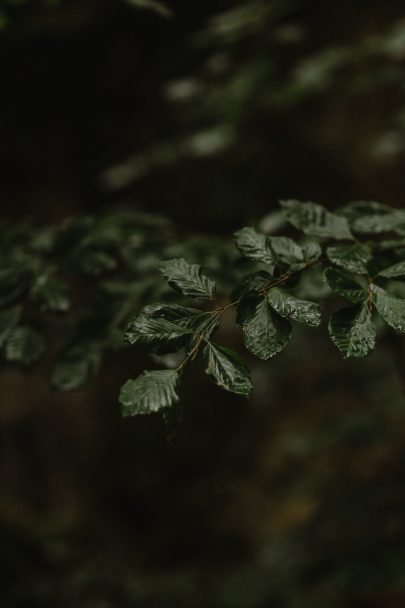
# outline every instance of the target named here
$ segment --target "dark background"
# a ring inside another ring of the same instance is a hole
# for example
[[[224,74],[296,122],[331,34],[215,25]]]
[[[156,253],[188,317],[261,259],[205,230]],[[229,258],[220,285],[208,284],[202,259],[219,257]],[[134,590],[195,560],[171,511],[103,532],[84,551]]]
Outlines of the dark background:
[[[144,361],[110,355],[101,378],[74,395],[57,395],[48,389],[45,364],[27,374],[9,370],[1,374],[0,441],[0,605],[6,607],[171,607],[266,608],[403,607],[405,603],[405,461],[405,419],[402,351],[383,338],[377,352],[365,361],[344,363],[327,340],[325,328],[318,334],[300,329],[292,346],[273,363],[252,363],[256,389],[251,402],[218,391],[198,369],[189,373],[183,392],[184,418],[173,444],[167,443],[161,418],[121,419],[116,397],[124,370],[143,369]],[[170,17],[120,0],[67,0],[59,2],[2,2],[0,45],[0,195],[2,215],[17,221],[28,215],[39,225],[119,207],[163,213],[188,233],[203,232],[229,239],[233,230],[274,210],[280,197],[314,200],[332,208],[353,199],[378,200],[402,208],[405,149],[405,13],[403,2],[257,1],[238,3],[206,0],[172,1]],[[228,343],[240,347],[230,322],[223,332]]]

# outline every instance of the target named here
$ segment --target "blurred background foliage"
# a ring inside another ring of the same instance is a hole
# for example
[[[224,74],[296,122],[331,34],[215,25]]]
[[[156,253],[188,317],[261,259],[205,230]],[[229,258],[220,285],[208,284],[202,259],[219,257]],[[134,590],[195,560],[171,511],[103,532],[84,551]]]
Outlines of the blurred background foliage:
[[[88,301],[86,326],[100,327],[115,305],[108,297],[109,261],[94,255],[98,245],[86,238],[88,226],[126,251],[126,270],[120,286],[151,301],[161,287],[154,274],[159,256],[183,255],[220,273],[233,261],[228,238],[234,229],[263,217],[262,229],[273,230],[277,199],[293,197],[318,201],[332,207],[354,199],[371,199],[402,207],[405,142],[405,13],[403,2],[271,0],[264,1],[184,0],[1,0],[0,5],[1,91],[0,102],[2,257],[10,252],[11,225],[28,246],[28,255],[46,249],[51,224],[62,222],[62,232],[79,229],[79,253],[68,258],[66,269],[83,275],[72,288],[74,302]],[[127,607],[300,608],[401,607],[405,606],[405,460],[404,359],[402,342],[386,337],[368,360],[344,363],[324,334],[299,329],[290,348],[271,364],[249,360],[256,388],[252,402],[218,392],[197,370],[188,374],[183,396],[184,416],[173,443],[169,445],[161,418],[122,420],[115,400],[119,384],[145,367],[142,353],[107,353],[101,378],[75,395],[50,393],[47,383],[52,352],[30,373],[3,368],[1,378],[0,575],[1,607]],[[240,348],[231,322],[221,330],[229,346]],[[92,278],[100,272],[105,290],[101,302]],[[60,339],[57,314],[46,331]],[[91,332],[82,348],[88,355],[94,342]],[[88,371],[99,365],[93,356]]]

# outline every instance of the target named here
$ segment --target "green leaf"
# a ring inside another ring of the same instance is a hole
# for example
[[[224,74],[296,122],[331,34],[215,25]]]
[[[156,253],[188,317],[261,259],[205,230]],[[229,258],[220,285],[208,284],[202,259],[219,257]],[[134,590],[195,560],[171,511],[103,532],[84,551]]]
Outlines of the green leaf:
[[[64,312],[68,310],[70,306],[70,301],[69,292],[67,286],[57,279],[46,273],[39,276],[32,287],[30,293],[32,301],[39,306],[42,311],[49,311]]]
[[[321,257],[322,253],[322,249],[320,245],[317,241],[309,240],[302,244],[301,247],[306,265],[316,262]]]
[[[132,416],[140,414],[149,414],[171,406],[179,399],[178,394],[179,372],[172,370],[160,370],[156,371],[145,371],[135,380],[128,380],[121,388],[119,399],[121,410],[123,416]]]
[[[80,253],[80,268],[85,274],[93,276],[98,276],[116,269],[118,264],[116,258],[112,255],[103,251],[88,251]]]
[[[346,218],[330,212],[321,205],[310,202],[301,202],[297,200],[279,201],[287,220],[296,228],[302,231],[309,236],[320,238],[332,238],[336,240],[344,239],[353,240],[353,236],[350,231],[348,222]]]
[[[384,278],[394,278],[405,277],[405,260],[403,260],[379,272],[378,275]]]
[[[64,354],[62,358],[56,362],[51,375],[51,385],[59,391],[67,392],[80,389],[96,376],[100,371],[102,360],[102,349],[99,343],[94,344],[87,344],[74,347]]]
[[[301,247],[291,238],[280,236],[275,236],[273,237],[268,237],[272,251],[274,252],[276,260],[288,266],[300,264],[298,265],[304,264],[304,255]]]
[[[249,294],[241,300],[238,306],[237,322],[242,326],[246,348],[252,353],[262,359],[267,360],[280,352],[286,347],[291,335],[291,324],[285,319],[279,316],[270,306],[265,296],[254,296]]]
[[[345,299],[354,303],[359,303],[365,300],[367,296],[366,290],[360,282],[355,279],[346,271],[330,267],[325,270],[325,278],[332,290]]]
[[[280,316],[289,318],[296,321],[304,323],[311,326],[318,326],[321,321],[321,313],[319,304],[305,300],[299,299],[283,290],[275,287],[268,291],[267,298],[269,303]]]
[[[351,222],[352,222],[366,215],[380,215],[389,214],[393,212],[395,209],[384,204],[374,201],[353,201],[342,207],[337,210],[336,213],[345,217]]]
[[[246,293],[250,291],[258,291],[266,286],[271,283],[272,279],[271,275],[265,271],[257,271],[259,272],[249,274],[244,277],[243,278],[240,284],[235,287],[230,296],[232,301],[237,300]]]
[[[131,344],[138,344],[149,348],[161,347],[173,349],[165,352],[173,352],[185,345],[194,332],[191,328],[169,320],[163,316],[162,306],[158,305],[150,305],[144,307],[137,316],[129,322],[125,335],[125,340]]]
[[[8,338],[18,323],[20,319],[21,315],[21,306],[15,306],[15,307],[5,310],[0,313],[0,348],[2,348]]]
[[[188,263],[182,258],[174,258],[160,263],[160,269],[164,277],[171,287],[183,294],[192,298],[203,300],[215,300],[215,283],[201,273],[201,265]]]
[[[327,250],[327,256],[332,263],[349,272],[356,274],[367,274],[367,263],[371,260],[372,256],[370,249],[366,246],[361,244],[356,244],[352,245],[345,245],[333,247],[329,247]]]
[[[245,227],[235,233],[235,244],[239,251],[246,257],[252,260],[265,263],[273,266],[276,260],[273,252],[271,248],[271,243],[270,238],[259,232],[254,227]]]
[[[206,373],[212,376],[220,387],[228,391],[248,397],[253,389],[249,371],[237,354],[233,351],[210,342],[204,349],[203,354],[207,366]]]
[[[381,288],[374,285],[373,289],[374,301],[375,306],[380,316],[386,323],[399,332],[405,332],[405,300],[391,295]]]
[[[7,361],[28,366],[34,363],[40,356],[43,352],[45,347],[43,339],[40,333],[33,329],[27,326],[19,326],[14,329],[8,337],[4,349],[4,356]]]
[[[329,333],[333,342],[343,354],[345,358],[363,357],[369,354],[375,348],[376,329],[372,321],[372,316],[367,304],[367,303],[353,307],[344,308],[334,313],[331,317],[329,323]]]
[[[355,220],[352,225],[355,232],[362,234],[378,234],[392,232],[400,234],[404,234],[405,226],[405,212],[402,210],[393,210],[391,213],[364,215]]]

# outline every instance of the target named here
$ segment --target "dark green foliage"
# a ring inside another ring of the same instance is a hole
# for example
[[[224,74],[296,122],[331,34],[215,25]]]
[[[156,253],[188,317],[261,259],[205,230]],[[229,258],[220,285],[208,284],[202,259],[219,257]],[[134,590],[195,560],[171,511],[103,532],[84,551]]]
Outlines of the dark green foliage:
[[[264,360],[274,357],[286,347],[292,335],[292,320],[315,328],[321,324],[321,300],[343,298],[353,305],[333,312],[328,323],[330,336],[345,358],[366,356],[374,349],[377,331],[372,318],[376,314],[392,329],[405,333],[405,299],[398,297],[400,281],[405,280],[404,241],[397,237],[402,231],[402,212],[374,202],[353,202],[333,213],[317,204],[290,200],[281,203],[284,218],[302,233],[300,237],[264,234],[252,227],[241,228],[235,235],[236,246],[243,258],[226,243],[195,237],[178,243],[175,229],[165,218],[120,212],[96,219],[89,217],[66,221],[61,227],[40,229],[33,237],[31,226],[3,227],[0,273],[0,346],[5,362],[27,366],[33,364],[44,350],[48,327],[56,327],[59,343],[51,377],[52,387],[64,391],[79,389],[98,375],[106,350],[118,351],[129,345],[137,345],[148,350],[156,363],[176,369],[145,372],[122,386],[120,400],[124,416],[169,409],[178,399],[178,387],[183,371],[202,352],[207,371],[224,390],[245,396],[250,396],[252,385],[248,369],[235,352],[211,341],[223,317],[231,308],[237,311],[236,323],[242,328],[244,343],[250,353]],[[204,274],[198,260],[213,267],[219,286]],[[363,241],[352,236],[363,231],[372,236]],[[197,308],[186,305],[187,297],[197,302]],[[179,294],[180,303],[173,302],[174,294],[169,285]],[[144,305],[153,298],[160,299],[162,303]],[[231,294],[227,304],[224,299],[226,292]],[[159,279],[159,268],[166,282]]]
[[[379,204],[362,202],[350,204],[336,213],[331,213],[318,204],[284,200],[281,205],[286,218],[293,226],[313,239],[300,242],[289,237],[264,235],[252,227],[243,228],[235,234],[235,243],[241,254],[256,264],[266,264],[267,271],[258,269],[242,278],[232,292],[230,305],[217,306],[207,313],[183,307],[159,305],[145,307],[130,324],[127,331],[127,339],[131,342],[169,350],[186,346],[188,352],[178,367],[178,372],[196,357],[202,345],[208,373],[213,376],[219,386],[229,391],[248,396],[252,387],[247,368],[233,351],[212,343],[209,338],[216,329],[222,315],[228,308],[237,307],[237,323],[242,327],[245,346],[254,355],[266,360],[281,352],[290,340],[292,329],[290,321],[297,321],[313,327],[321,324],[321,308],[319,303],[299,297],[301,273],[315,264],[324,269],[325,280],[334,293],[355,305],[333,313],[329,321],[329,335],[345,358],[366,356],[375,348],[376,330],[372,319],[374,307],[388,325],[399,331],[405,331],[405,301],[390,294],[374,282],[379,276],[383,280],[404,277],[404,264],[401,256],[402,242],[354,242],[352,229],[355,233],[365,212],[370,226],[399,213]],[[211,300],[214,296],[213,284],[201,274],[200,266],[190,265],[182,259],[162,263],[165,279],[184,295]],[[383,267],[374,279],[368,268]],[[317,288],[317,293],[323,298],[329,295],[328,290]],[[391,265],[384,264],[383,256],[388,252]],[[349,244],[333,244],[337,240],[349,240]],[[193,340],[187,342],[187,330],[193,334]],[[213,330],[207,334],[206,326]]]

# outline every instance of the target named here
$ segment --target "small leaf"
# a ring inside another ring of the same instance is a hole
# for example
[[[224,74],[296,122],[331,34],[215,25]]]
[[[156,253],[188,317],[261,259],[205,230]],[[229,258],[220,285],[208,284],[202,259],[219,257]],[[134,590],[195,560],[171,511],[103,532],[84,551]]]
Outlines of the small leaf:
[[[171,9],[162,2],[155,0],[126,0],[128,4],[129,4],[137,8],[146,10],[150,10],[161,16],[165,18],[169,18],[173,16]]]
[[[279,201],[287,220],[296,228],[303,231],[307,235],[319,238],[332,238],[336,240],[344,239],[353,240],[353,236],[350,231],[348,222],[346,218],[330,212],[321,205],[310,202],[301,202],[297,200]]]
[[[331,317],[329,323],[329,333],[333,342],[343,354],[345,358],[363,357],[369,354],[375,348],[376,329],[372,321],[371,313],[366,302],[364,304],[342,309],[334,313]]]
[[[5,310],[0,313],[0,349],[2,347],[18,323],[20,319],[21,315],[21,306],[15,306],[15,307]]]
[[[164,352],[173,352],[185,345],[194,332],[189,328],[169,320],[160,314],[163,308],[159,305],[150,305],[144,307],[137,316],[129,322],[125,335],[125,340],[131,344],[137,344],[151,348],[158,347],[169,348]]]
[[[215,299],[215,283],[202,274],[200,265],[187,263],[183,258],[176,258],[161,262],[160,269],[164,277],[172,288],[187,296],[201,300],[211,300]]]
[[[362,284],[352,277],[348,272],[330,267],[325,270],[325,278],[332,290],[345,299],[354,303],[359,303],[365,300],[367,294]]]
[[[244,334],[244,340],[246,347],[249,351],[263,360],[267,360],[280,352],[286,347],[291,335],[291,324],[285,319],[279,316],[270,306],[265,296],[260,297],[258,296],[249,295],[242,299],[238,307],[237,322],[242,326]]]
[[[386,278],[394,278],[405,277],[405,260],[403,260],[379,272],[378,275],[379,276]]]
[[[5,344],[4,351],[4,356],[7,361],[28,366],[34,363],[40,356],[43,352],[45,347],[43,339],[40,333],[33,329],[27,326],[20,326],[15,328],[9,336]]]
[[[210,342],[204,349],[203,354],[207,366],[206,373],[212,376],[220,387],[228,391],[248,397],[253,389],[249,371],[237,354],[233,351]]]
[[[259,232],[254,227],[245,227],[235,233],[235,244],[239,251],[246,257],[252,260],[265,263],[273,266],[275,262],[275,257],[270,244],[270,238]]]
[[[356,274],[367,274],[367,265],[372,256],[371,252],[367,246],[360,244],[355,244],[353,245],[345,245],[333,247],[329,247],[326,252],[329,259],[332,263],[349,272]]]
[[[374,304],[381,318],[391,327],[400,332],[405,332],[405,300],[391,295],[381,288],[374,285],[373,291],[374,295]]]
[[[179,399],[177,391],[179,380],[179,372],[172,370],[160,370],[156,371],[144,371],[136,380],[128,380],[121,388],[119,399],[123,416],[132,416],[140,414],[147,414],[159,411],[160,409],[172,406]]]
[[[268,301],[277,313],[283,317],[286,317],[296,321],[304,323],[311,326],[318,326],[321,321],[321,313],[319,304],[305,300],[301,300],[281,289],[275,287],[270,289],[267,295]]]

